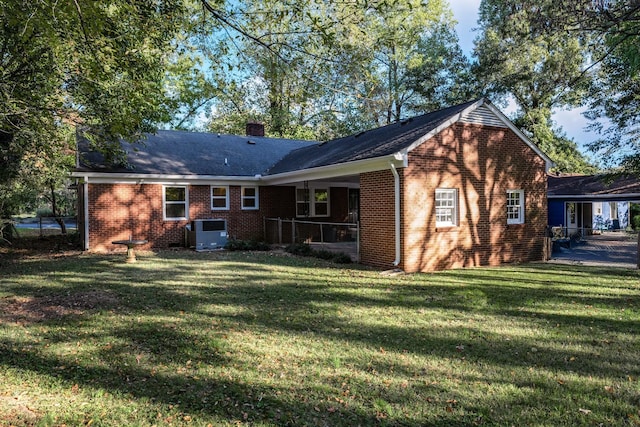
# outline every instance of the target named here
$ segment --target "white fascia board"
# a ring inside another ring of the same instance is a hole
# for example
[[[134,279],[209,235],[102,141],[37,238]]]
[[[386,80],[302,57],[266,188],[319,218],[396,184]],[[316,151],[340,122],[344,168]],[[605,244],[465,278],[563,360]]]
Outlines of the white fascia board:
[[[342,176],[356,175],[361,173],[372,172],[382,170],[388,170],[390,161],[394,163],[397,167],[406,167],[406,158],[399,153],[395,153],[392,155],[379,157],[319,167],[300,170],[265,176],[262,177],[262,182],[267,185],[279,185],[290,184],[301,181],[311,181],[335,178]]]
[[[72,172],[71,177],[83,179],[86,182],[104,184],[118,184],[122,183],[127,184],[139,184],[143,183],[148,184],[169,184],[192,185],[207,185],[224,183],[234,185],[250,185],[254,186],[259,184],[262,176],[258,175],[253,177],[243,176],[224,176],[202,175],[179,175],[120,173],[80,172]]]

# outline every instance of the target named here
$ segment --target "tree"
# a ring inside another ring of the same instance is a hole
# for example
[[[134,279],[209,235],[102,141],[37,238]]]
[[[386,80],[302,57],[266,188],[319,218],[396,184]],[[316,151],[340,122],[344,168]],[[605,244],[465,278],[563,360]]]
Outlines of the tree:
[[[4,102],[0,116],[0,186],[13,194],[21,188],[20,181],[34,175],[31,169],[39,164],[49,165],[62,163],[65,150],[58,148],[69,142],[65,137],[73,125],[82,124],[88,137],[113,160],[118,160],[119,144],[114,143],[120,138],[135,140],[145,131],[152,130],[154,123],[167,120],[163,83],[167,49],[182,20],[183,6],[181,0],[112,0],[97,2],[86,0],[75,0],[63,2],[47,1],[26,2],[0,1],[0,96]],[[12,213],[11,203],[4,199],[2,217]]]
[[[406,116],[436,109],[451,103],[467,101],[474,92],[463,77],[469,68],[466,59],[460,50],[454,28],[453,16],[446,1],[436,0],[425,2],[407,0],[390,4],[384,3],[364,14],[362,23],[352,29],[351,39],[361,54],[360,77],[355,87],[362,102],[361,113],[366,120],[365,127],[377,126],[394,122]]]
[[[405,0],[398,2],[332,3],[303,0],[284,3],[276,1],[237,3],[235,9],[222,11],[203,1],[213,18],[238,31],[239,39],[233,39],[229,50],[238,48],[239,62],[227,62],[233,70],[231,75],[233,91],[217,104],[210,130],[241,128],[235,120],[264,119],[270,135],[324,139],[399,120],[403,116],[439,107],[449,100],[457,101],[469,93],[456,81],[469,69],[457,44],[451,12],[444,0],[421,1]]]
[[[412,64],[408,71],[408,86],[419,96],[409,102],[409,109],[416,111],[432,111],[465,102],[480,97],[480,90],[471,71],[471,63],[461,50],[457,35],[450,22],[432,28],[418,43],[419,60]]]
[[[503,0],[483,0],[480,9],[480,23],[481,35],[476,41],[474,53],[478,59],[474,69],[478,79],[484,86],[486,94],[504,100],[507,95],[514,99],[519,109],[514,121],[547,153],[556,164],[556,170],[563,172],[589,172],[594,169],[574,144],[567,144],[566,137],[558,135],[554,130],[551,115],[553,108],[579,106],[584,104],[590,82],[589,75],[584,72],[588,59],[584,37],[550,27],[547,19],[553,0],[534,2]]]
[[[591,95],[590,108],[585,115],[594,121],[592,128],[600,132],[603,138],[590,145],[591,150],[604,160],[607,166],[621,166],[621,173],[640,175],[640,3],[636,2],[610,1],[602,4],[585,6],[585,19],[578,23],[578,30],[588,33],[601,42],[592,46],[593,56],[597,60],[596,79]]]

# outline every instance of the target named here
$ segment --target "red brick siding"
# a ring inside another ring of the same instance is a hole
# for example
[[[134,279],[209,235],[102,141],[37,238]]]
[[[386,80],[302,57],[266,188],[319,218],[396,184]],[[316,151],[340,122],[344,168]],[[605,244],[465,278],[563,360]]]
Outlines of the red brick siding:
[[[392,268],[395,257],[395,209],[394,178],[391,170],[385,170],[360,174],[360,261],[364,264],[384,269]]]
[[[161,248],[184,244],[185,228],[189,221],[163,220],[162,185],[158,184],[89,184],[89,239],[90,249],[94,251],[112,250],[117,248],[110,243],[115,240],[127,239],[131,236],[135,239],[144,239],[150,241],[146,247]],[[264,231],[261,210],[241,210],[241,186],[229,186],[230,209],[225,211],[211,211],[210,185],[204,186],[189,186],[189,219],[223,218],[227,220],[228,230],[230,238],[246,239],[261,238]],[[259,203],[261,203],[264,189],[259,188]]]
[[[408,167],[402,170],[404,178],[403,199],[402,268],[406,271],[428,271],[459,267],[487,265],[542,259],[543,238],[546,224],[546,177],[544,161],[509,129],[458,123],[442,132],[410,153]],[[458,226],[446,229],[435,228],[434,205],[436,188],[458,188]],[[522,189],[525,193],[525,225],[507,225],[506,212],[506,191],[510,189]]]

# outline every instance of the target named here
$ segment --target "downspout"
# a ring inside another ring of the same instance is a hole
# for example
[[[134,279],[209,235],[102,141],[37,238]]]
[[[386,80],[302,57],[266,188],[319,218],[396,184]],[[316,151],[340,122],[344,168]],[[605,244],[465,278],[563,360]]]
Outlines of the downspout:
[[[89,204],[88,200],[89,196],[88,191],[88,179],[89,179],[86,175],[83,180],[83,199],[84,221],[84,250],[89,250]]]
[[[401,254],[401,214],[400,191],[400,180],[399,175],[393,162],[390,162],[391,170],[393,174],[394,178],[395,218],[395,259],[393,263],[394,267],[396,267],[400,264]]]

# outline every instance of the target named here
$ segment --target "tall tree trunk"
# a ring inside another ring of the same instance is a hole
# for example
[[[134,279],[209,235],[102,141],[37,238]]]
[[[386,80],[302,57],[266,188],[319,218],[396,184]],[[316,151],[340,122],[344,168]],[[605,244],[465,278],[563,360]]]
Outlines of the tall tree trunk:
[[[67,234],[66,225],[63,219],[59,216],[58,212],[57,203],[54,185],[50,184],[51,199],[53,216],[55,217],[55,221],[57,222],[60,227],[62,236]]]

